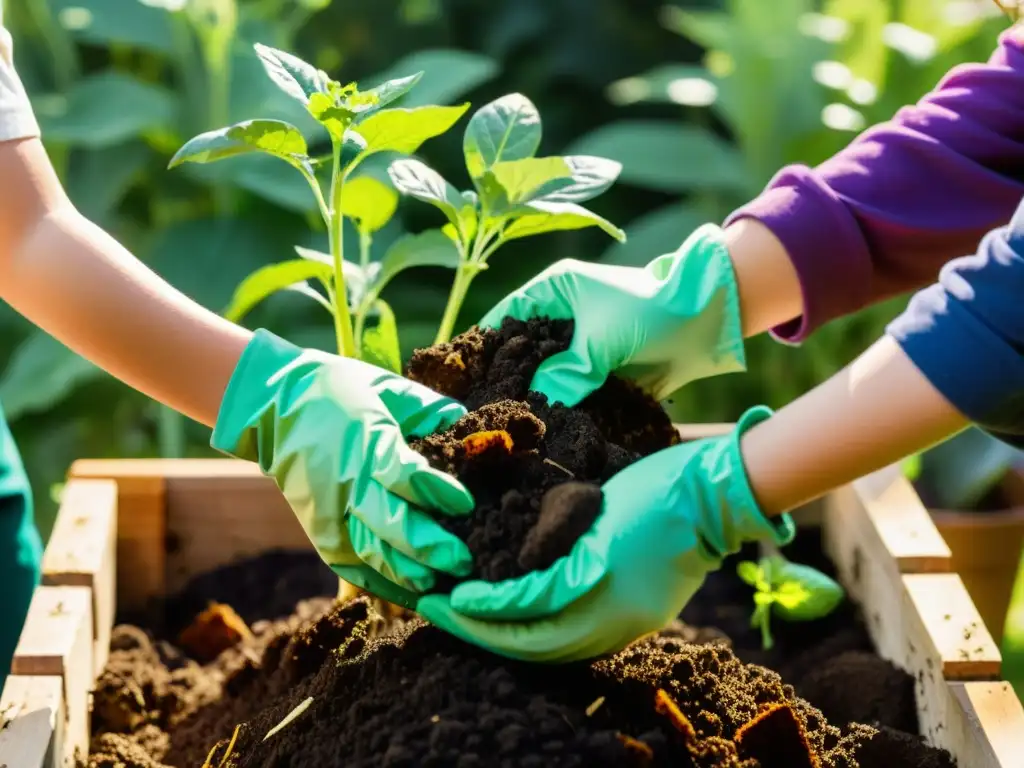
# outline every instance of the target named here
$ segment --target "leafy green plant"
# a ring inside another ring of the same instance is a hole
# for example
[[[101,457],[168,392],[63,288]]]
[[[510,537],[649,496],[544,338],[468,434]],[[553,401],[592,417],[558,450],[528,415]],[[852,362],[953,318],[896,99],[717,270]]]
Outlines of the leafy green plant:
[[[380,293],[399,272],[414,266],[440,266],[455,269],[455,277],[436,340],[448,341],[472,279],[487,266],[487,260],[501,245],[519,238],[551,231],[597,226],[619,240],[625,237],[620,229],[577,203],[596,197],[613,184],[622,166],[595,156],[536,157],[543,129],[537,108],[522,94],[511,94],[484,106],[468,123],[463,142],[466,165],[475,188],[461,193],[423,162],[406,156],[393,162],[387,176],[400,192],[438,207],[450,221],[444,227],[397,239],[378,262],[371,259],[372,237],[392,219],[399,199],[394,189],[370,174],[353,175],[368,157],[382,153],[413,154],[427,140],[447,132],[470,106],[384,108],[413,90],[423,73],[392,79],[366,91],[331,80],[326,73],[288,53],[257,44],[256,51],[274,84],[302,104],[328,133],[332,148],[326,194],[317,172],[318,161],[310,155],[305,137],[295,126],[283,120],[255,119],[198,135],[182,146],[170,161],[171,168],[186,162],[206,163],[252,153],[268,154],[292,166],[308,183],[329,233],[329,254],[297,246],[298,259],[264,266],[247,277],[239,286],[225,315],[236,322],[264,298],[283,290],[299,291],[324,307],[333,317],[339,354],[364,358],[391,370],[401,370],[400,349],[395,315]],[[346,219],[356,228],[359,240],[358,260],[345,260],[343,227]],[[371,315],[378,322],[367,327]],[[317,280],[322,292],[309,283]]]
[[[579,204],[604,193],[617,179],[622,164],[604,158],[585,155],[536,157],[542,138],[542,120],[536,106],[523,94],[513,93],[492,102],[475,113],[465,131],[463,145],[465,164],[474,189],[460,191],[427,165],[413,158],[396,160],[388,169],[392,181],[399,192],[437,207],[449,221],[441,230],[459,251],[456,275],[435,342],[446,342],[450,337],[472,279],[487,267],[488,259],[504,244],[517,239],[548,232],[598,227],[621,243],[626,237],[620,228]]]
[[[737,573],[741,579],[755,588],[754,598],[755,606],[750,625],[761,630],[763,648],[767,650],[773,646],[770,623],[772,614],[788,621],[810,621],[825,617],[838,607],[846,595],[841,585],[816,569],[791,562],[778,554],[762,558],[759,562],[745,561],[738,564]]]

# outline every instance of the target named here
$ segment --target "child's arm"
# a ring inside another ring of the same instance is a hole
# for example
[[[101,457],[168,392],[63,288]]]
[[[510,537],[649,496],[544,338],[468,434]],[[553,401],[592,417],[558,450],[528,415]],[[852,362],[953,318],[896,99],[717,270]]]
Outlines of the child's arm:
[[[79,213],[64,192],[38,138],[0,142],[0,175],[5,193],[0,209],[0,297],[32,322],[125,383],[210,427],[215,423],[224,389],[252,333],[197,305],[166,283],[103,231]]]
[[[795,343],[828,321],[888,297],[933,283],[943,263],[974,250],[982,235],[1008,220],[1024,192],[1024,23],[1004,32],[998,49],[987,63],[957,66],[920,102],[900,110],[891,120],[871,128],[840,153],[813,169],[798,165],[782,169],[762,195],[732,215],[726,225],[741,294],[745,332],[749,336],[774,326],[775,335]]]
[[[915,295],[905,313],[894,321],[883,338],[845,370],[743,435],[743,456],[757,499],[767,514],[777,514],[944,439],[972,422],[1016,443],[1024,434],[1024,201],[1010,224],[986,234],[976,254],[953,260],[942,269],[939,282]]]

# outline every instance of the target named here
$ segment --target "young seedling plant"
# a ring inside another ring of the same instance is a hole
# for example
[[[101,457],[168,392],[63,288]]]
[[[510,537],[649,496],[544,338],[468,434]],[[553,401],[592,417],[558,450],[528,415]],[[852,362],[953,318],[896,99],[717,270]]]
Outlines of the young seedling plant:
[[[298,258],[261,267],[240,283],[224,315],[237,322],[266,297],[284,289],[301,293],[323,306],[333,317],[338,352],[400,373],[400,349],[394,312],[380,294],[398,273],[413,266],[441,266],[455,269],[455,277],[435,341],[449,340],[470,284],[497,248],[512,240],[544,232],[598,226],[620,241],[626,237],[619,228],[578,204],[602,193],[615,181],[622,167],[616,162],[590,156],[536,157],[542,130],[539,112],[526,97],[513,93],[481,108],[469,122],[464,138],[464,155],[474,190],[459,192],[425,164],[410,157],[425,141],[449,131],[470,105],[385,108],[415,88],[423,73],[392,80],[362,92],[355,83],[343,85],[292,54],[257,44],[255,51],[273,82],[298,102],[324,127],[330,139],[329,177],[322,183],[317,173],[320,162],[311,156],[305,139],[297,127],[281,120],[253,119],[196,136],[179,149],[169,164],[208,163],[257,151],[290,164],[309,184],[328,232],[329,253],[296,247]],[[399,238],[379,261],[371,258],[372,236],[387,224],[396,211],[399,196],[391,186],[369,174],[355,175],[366,159],[383,151],[404,156],[389,166],[389,179],[402,193],[433,204],[449,218],[447,226]],[[360,236],[357,259],[346,259],[343,232],[347,218]],[[317,280],[322,292],[309,283]]]
[[[755,588],[754,598],[755,606],[750,625],[761,630],[763,648],[767,650],[773,647],[773,638],[771,632],[771,617],[773,613],[781,619],[789,621],[809,621],[823,618],[836,609],[846,596],[841,585],[823,573],[811,567],[791,562],[779,554],[762,558],[759,562],[745,561],[738,564],[737,573],[741,579]]]

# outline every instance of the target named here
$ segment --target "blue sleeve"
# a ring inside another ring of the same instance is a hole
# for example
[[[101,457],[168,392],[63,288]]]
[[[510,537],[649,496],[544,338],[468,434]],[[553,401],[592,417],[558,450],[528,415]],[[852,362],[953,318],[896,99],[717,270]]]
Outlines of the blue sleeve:
[[[916,366],[954,407],[976,424],[1008,443],[1024,447],[1024,200],[1009,225],[990,231],[983,239],[976,253],[950,261],[942,270],[938,282],[914,295],[906,311],[887,328]]]

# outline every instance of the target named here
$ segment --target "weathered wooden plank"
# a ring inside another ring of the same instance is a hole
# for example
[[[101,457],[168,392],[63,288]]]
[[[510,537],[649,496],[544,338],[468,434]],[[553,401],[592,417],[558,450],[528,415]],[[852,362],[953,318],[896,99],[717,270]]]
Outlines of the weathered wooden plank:
[[[943,701],[947,715],[941,720],[943,727],[934,726],[928,736],[931,741],[954,754],[963,768],[1020,768],[1024,763],[1024,707],[1008,682],[949,682],[947,696]]]
[[[118,488],[117,569],[117,604],[126,609],[142,608],[150,600],[166,594],[165,574],[166,570],[165,469],[161,460],[79,460],[72,464],[68,478],[115,480]]]
[[[11,666],[12,675],[32,677],[59,677],[62,681],[62,692],[67,721],[60,759],[71,766],[77,755],[87,756],[89,737],[89,694],[94,680],[92,598],[90,588],[41,586],[35,591]]]
[[[92,597],[94,675],[99,675],[107,661],[116,603],[116,573],[117,509],[118,489],[115,481],[72,479],[65,487],[57,518],[42,560],[42,583],[51,586],[78,586],[90,588]]]
[[[0,696],[0,767],[13,768],[61,768],[61,754],[66,716],[63,699],[63,682],[61,676],[10,676]]]

